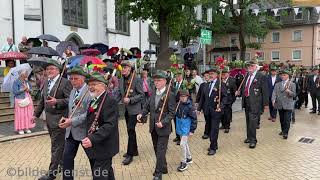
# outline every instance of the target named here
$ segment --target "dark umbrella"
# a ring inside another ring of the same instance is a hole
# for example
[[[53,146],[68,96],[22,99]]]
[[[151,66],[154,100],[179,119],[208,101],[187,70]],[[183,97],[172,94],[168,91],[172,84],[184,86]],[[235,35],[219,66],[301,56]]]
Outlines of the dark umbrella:
[[[16,60],[20,59],[21,60],[29,58],[26,56],[28,55],[23,54],[25,53],[17,52],[5,52],[1,54],[0,55],[0,60]]]
[[[146,50],[142,53],[147,54],[156,54],[156,51],[152,50]]]
[[[29,59],[28,60],[27,62],[32,65],[37,66],[44,68],[47,66],[48,66],[48,61],[51,59],[47,57],[43,57],[43,56],[41,57],[33,57]]]
[[[100,51],[102,53],[100,54],[104,54],[108,51],[109,47],[106,45],[102,43],[96,43],[92,44],[89,48],[94,49],[96,49]]]
[[[132,52],[131,58],[134,58],[132,57],[137,58],[141,58],[141,50],[137,47],[133,47],[128,50],[131,52]],[[136,55],[135,53],[136,51]]]
[[[81,50],[81,55],[94,56],[100,55],[101,53],[99,50],[95,49],[83,49],[85,50]]]
[[[31,47],[38,47],[42,45],[42,42],[37,38],[29,38],[27,41],[28,44],[32,42],[33,42],[33,46]]]
[[[65,50],[70,46],[72,51],[77,54],[79,54],[79,47],[74,43],[70,41],[64,41],[60,42],[56,47],[56,50],[60,56],[62,56]]]
[[[28,52],[30,54],[46,55],[47,56],[59,56],[58,52],[53,49],[54,48],[48,47],[35,47],[31,48]]]
[[[91,45],[89,44],[82,44],[84,45],[80,45],[79,48],[80,51],[85,49],[89,49]]]
[[[56,37],[52,35],[48,34],[44,34],[37,37],[38,38],[42,40],[51,41],[56,42],[60,42],[60,40]]]

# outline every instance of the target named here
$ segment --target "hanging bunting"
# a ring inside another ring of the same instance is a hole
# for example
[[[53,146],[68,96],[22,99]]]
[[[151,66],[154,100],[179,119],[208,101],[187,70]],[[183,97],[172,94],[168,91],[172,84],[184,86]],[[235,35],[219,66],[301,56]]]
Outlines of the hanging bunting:
[[[213,13],[212,8],[208,8],[207,11],[207,21],[208,23],[212,23],[212,11]]]
[[[222,9],[222,13],[224,16],[225,12],[225,9],[223,7]]]
[[[279,15],[278,14],[279,9],[277,7],[276,9],[272,9],[272,11],[273,11],[275,16]]]
[[[220,1],[220,6],[224,8],[228,5],[224,2]]]
[[[196,18],[197,20],[201,21],[202,19],[202,5],[197,5]]]
[[[240,16],[241,10],[241,9],[237,9],[237,12]]]
[[[315,7],[316,10],[319,15],[320,11],[320,6]]]
[[[186,9],[185,8],[185,5],[182,5],[182,10]]]
[[[233,0],[233,4],[236,5],[237,4],[237,0]]]
[[[254,9],[253,11],[256,16],[258,16],[259,10],[260,9]]]
[[[295,15],[297,15],[299,11],[299,8],[295,7],[297,8],[293,8],[295,13]]]

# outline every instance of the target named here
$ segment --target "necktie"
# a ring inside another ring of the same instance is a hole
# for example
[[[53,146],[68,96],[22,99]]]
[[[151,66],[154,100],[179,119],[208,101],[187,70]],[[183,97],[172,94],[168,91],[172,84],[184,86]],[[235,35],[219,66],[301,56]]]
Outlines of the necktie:
[[[76,107],[78,97],[80,93],[80,91],[78,90],[76,90],[73,101],[72,109],[74,109],[75,105]]]
[[[212,81],[209,86],[210,90],[209,88],[209,98],[211,96],[213,84],[214,84],[213,81]]]
[[[250,74],[248,78],[247,85],[246,83],[245,90],[245,97],[248,97],[249,95],[249,89],[251,81],[252,74]]]
[[[47,93],[49,95],[51,89],[50,88],[52,81],[53,80],[48,80],[48,84]]]

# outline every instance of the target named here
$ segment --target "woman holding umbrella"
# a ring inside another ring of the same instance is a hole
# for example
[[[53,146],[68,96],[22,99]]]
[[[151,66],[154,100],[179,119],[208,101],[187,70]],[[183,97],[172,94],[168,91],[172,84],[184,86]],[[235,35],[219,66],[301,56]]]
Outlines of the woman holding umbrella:
[[[30,129],[35,127],[35,123],[32,120],[34,108],[33,109],[33,104],[32,99],[30,93],[32,85],[28,82],[28,72],[25,70],[21,70],[19,73],[19,78],[13,82],[13,92],[15,100],[14,121],[15,130],[21,135],[25,133],[25,132],[30,135],[31,131]]]

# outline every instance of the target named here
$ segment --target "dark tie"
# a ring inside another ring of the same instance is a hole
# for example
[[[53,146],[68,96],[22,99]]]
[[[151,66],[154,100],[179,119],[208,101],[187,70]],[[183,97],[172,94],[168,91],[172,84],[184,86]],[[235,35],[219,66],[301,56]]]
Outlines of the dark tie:
[[[50,88],[52,81],[53,80],[48,80],[48,85],[47,92],[48,96],[50,92]]]
[[[248,97],[249,95],[249,89],[251,81],[252,74],[250,74],[248,78],[247,85],[246,83],[245,90],[245,97]]]
[[[211,94],[212,84],[213,86],[213,82],[212,80],[209,84],[209,98]]]
[[[80,93],[80,91],[78,90],[76,90],[73,101],[72,109],[74,109],[75,105],[76,107],[78,97]]]

